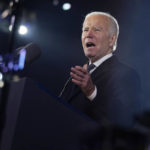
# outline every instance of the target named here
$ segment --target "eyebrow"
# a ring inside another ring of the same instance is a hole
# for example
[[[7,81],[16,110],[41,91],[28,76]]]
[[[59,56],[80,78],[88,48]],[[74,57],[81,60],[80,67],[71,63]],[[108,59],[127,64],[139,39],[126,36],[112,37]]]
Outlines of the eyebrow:
[[[103,27],[97,26],[98,27],[94,27],[94,28],[103,29]]]
[[[85,29],[90,27],[82,27],[82,29]]]
[[[95,26],[91,28],[96,28],[103,29],[103,28],[99,26]],[[87,29],[90,27],[88,26],[84,27],[83,25],[82,30]]]

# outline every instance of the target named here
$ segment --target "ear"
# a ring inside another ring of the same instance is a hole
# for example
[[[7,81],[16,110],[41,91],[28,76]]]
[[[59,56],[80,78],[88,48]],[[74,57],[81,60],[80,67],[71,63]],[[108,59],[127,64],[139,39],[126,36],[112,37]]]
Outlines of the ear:
[[[117,36],[115,35],[117,34],[113,34],[110,38],[109,43],[109,45],[112,49],[116,41]]]

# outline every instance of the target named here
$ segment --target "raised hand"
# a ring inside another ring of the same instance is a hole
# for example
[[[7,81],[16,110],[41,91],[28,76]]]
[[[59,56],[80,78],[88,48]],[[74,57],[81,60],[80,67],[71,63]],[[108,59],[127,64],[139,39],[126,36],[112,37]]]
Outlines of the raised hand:
[[[95,88],[95,85],[94,85],[90,75],[87,70],[87,66],[88,67],[86,63],[83,67],[79,66],[72,67],[71,70],[70,74],[72,78],[72,82],[79,86],[83,92],[86,96],[90,96],[93,92]]]

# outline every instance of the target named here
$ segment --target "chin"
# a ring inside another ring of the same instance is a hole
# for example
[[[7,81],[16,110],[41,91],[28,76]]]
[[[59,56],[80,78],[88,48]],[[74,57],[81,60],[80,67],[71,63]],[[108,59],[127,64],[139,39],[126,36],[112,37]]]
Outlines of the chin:
[[[89,59],[91,59],[95,57],[95,55],[90,54],[86,54],[86,57]]]
[[[95,56],[96,52],[95,49],[91,48],[87,48],[89,49],[85,49],[85,55],[88,56]]]
[[[88,57],[94,57],[96,55],[92,53],[94,52],[89,51],[84,54]]]

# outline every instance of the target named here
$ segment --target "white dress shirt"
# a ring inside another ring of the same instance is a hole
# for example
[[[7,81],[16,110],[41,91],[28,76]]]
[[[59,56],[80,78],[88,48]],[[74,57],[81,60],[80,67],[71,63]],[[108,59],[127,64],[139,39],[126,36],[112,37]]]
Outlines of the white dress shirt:
[[[98,67],[105,61],[111,57],[112,57],[113,54],[111,53],[109,54],[108,54],[101,58],[95,62],[93,63],[96,67],[90,71],[90,73],[91,75],[93,71]],[[90,101],[94,100],[95,96],[96,98],[97,92],[97,88],[95,84],[95,89],[91,95],[87,97]],[[89,66],[91,63],[92,62],[89,62]]]

